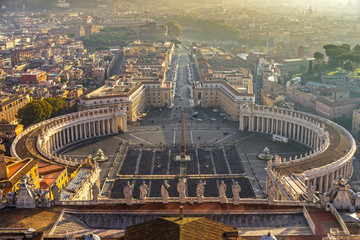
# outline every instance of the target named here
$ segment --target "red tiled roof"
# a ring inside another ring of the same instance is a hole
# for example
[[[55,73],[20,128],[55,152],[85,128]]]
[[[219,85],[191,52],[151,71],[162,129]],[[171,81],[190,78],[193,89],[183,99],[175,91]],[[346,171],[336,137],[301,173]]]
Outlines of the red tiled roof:
[[[39,174],[43,175],[54,172],[59,171],[64,169],[64,167],[57,165],[49,165],[49,164],[46,166],[39,167]]]
[[[28,158],[21,161],[11,164],[8,167],[7,165],[8,171],[7,179],[1,180],[0,182],[6,183],[7,187],[10,187],[14,185],[15,184],[37,164],[38,164],[38,161],[30,158]]]

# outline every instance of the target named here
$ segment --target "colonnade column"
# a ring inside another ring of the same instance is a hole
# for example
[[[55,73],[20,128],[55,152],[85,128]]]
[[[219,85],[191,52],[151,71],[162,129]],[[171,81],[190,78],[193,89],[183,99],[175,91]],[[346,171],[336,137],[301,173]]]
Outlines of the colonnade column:
[[[264,132],[265,132],[265,119],[266,118],[262,117],[262,124],[261,131]]]
[[[75,132],[75,140],[77,141],[79,139],[78,134],[78,126],[80,125],[76,125],[74,126]]]
[[[66,129],[67,133],[67,137],[69,143],[70,141],[70,135],[69,128]]]
[[[320,176],[319,179],[320,177],[319,182],[319,188],[318,188],[320,193],[322,193],[323,185],[323,177],[325,176]]]
[[[97,129],[98,127],[97,131],[97,135],[101,135],[100,122],[100,120],[98,120],[97,123]]]
[[[90,138],[91,136],[91,122],[88,122],[88,136],[86,137]]]
[[[74,142],[75,140],[74,126],[72,126],[71,129],[71,141]]]
[[[62,144],[65,145],[66,145],[66,139],[65,130],[61,130],[62,136]]]
[[[109,135],[111,132],[110,125],[110,121],[111,120],[107,119],[107,130]]]
[[[82,128],[83,124],[81,124],[79,125],[80,139],[83,139],[84,138]]]
[[[300,138],[300,127],[301,127],[298,123],[297,125],[297,140],[299,143],[301,139]]]
[[[323,177],[325,177],[325,185],[324,192],[327,192],[329,188],[329,174],[327,174]]]
[[[96,132],[95,121],[92,121],[93,127],[92,126],[93,130],[93,135],[91,136],[96,136]]]

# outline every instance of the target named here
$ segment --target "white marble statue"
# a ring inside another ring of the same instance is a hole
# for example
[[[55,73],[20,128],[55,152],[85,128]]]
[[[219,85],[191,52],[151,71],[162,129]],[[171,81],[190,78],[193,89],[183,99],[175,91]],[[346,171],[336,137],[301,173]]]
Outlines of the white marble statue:
[[[169,203],[168,202],[169,194],[169,190],[170,186],[167,181],[168,180],[164,180],[163,184],[161,186],[161,190],[162,202],[165,204]]]
[[[240,199],[239,194],[241,192],[241,188],[239,184],[238,185],[238,181],[235,181],[235,184],[233,185],[232,186],[233,199],[233,203],[234,205],[238,205],[240,203]]]
[[[146,185],[145,181],[143,181],[139,188],[140,192],[139,197],[139,199],[141,203],[145,203],[146,198],[148,193],[149,188],[147,184]]]
[[[227,201],[226,195],[226,191],[227,187],[223,180],[222,179],[219,187],[219,195],[220,203],[226,203]]]
[[[314,193],[315,195],[316,189],[316,187],[312,185],[312,184],[310,181],[309,186],[308,186],[306,191],[307,195],[307,201],[309,202],[313,202],[315,198]]]
[[[180,179],[177,185],[177,190],[179,195],[179,199],[180,203],[186,203],[186,183],[184,179]]]
[[[196,189],[197,198],[197,202],[199,203],[203,203],[204,193],[204,191],[206,183],[205,179],[203,182],[203,180],[199,180],[199,182]]]
[[[128,205],[132,205],[132,194],[134,186],[134,184],[130,184],[130,182],[128,181],[126,186],[124,187],[123,191],[127,206]]]

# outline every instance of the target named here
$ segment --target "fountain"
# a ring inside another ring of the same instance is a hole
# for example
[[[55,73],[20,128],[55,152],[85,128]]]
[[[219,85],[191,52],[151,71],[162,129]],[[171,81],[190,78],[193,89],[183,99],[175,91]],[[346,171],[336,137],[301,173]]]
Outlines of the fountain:
[[[94,161],[101,162],[106,161],[108,160],[108,156],[105,156],[103,151],[102,151],[100,148],[97,152],[96,156],[94,157],[93,158]]]
[[[273,158],[273,157],[272,153],[271,155],[268,148],[266,146],[263,151],[263,153],[259,154],[258,157],[263,160],[269,160]]]

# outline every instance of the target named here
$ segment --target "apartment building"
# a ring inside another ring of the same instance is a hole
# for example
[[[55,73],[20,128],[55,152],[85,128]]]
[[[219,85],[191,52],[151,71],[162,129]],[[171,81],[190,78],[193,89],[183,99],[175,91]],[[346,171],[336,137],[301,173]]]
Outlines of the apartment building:
[[[329,119],[335,119],[344,116],[347,118],[353,117],[353,111],[358,108],[359,102],[360,104],[360,99],[357,98],[341,100],[337,101],[332,101],[322,97],[318,97],[316,100],[316,113],[321,116],[323,116]]]
[[[195,106],[207,106],[218,107],[227,113],[234,119],[238,119],[241,108],[244,103],[255,103],[255,95],[252,93],[239,92],[239,91],[225,81],[205,81],[194,88],[194,102]]]
[[[108,81],[107,84],[86,95],[81,97],[78,106],[78,110],[82,110],[107,107],[122,107],[127,109],[127,119],[131,122],[139,120],[141,118],[141,114],[145,112],[146,108],[151,106],[160,107],[166,107],[171,105],[171,87],[163,87],[161,83],[157,82],[144,82],[131,85],[115,85],[110,85]]]
[[[17,116],[18,110],[30,101],[30,100],[29,96],[19,95],[20,94],[16,94],[9,97],[7,96],[0,99],[0,121],[4,121],[9,123],[12,124],[17,124],[18,122]]]

